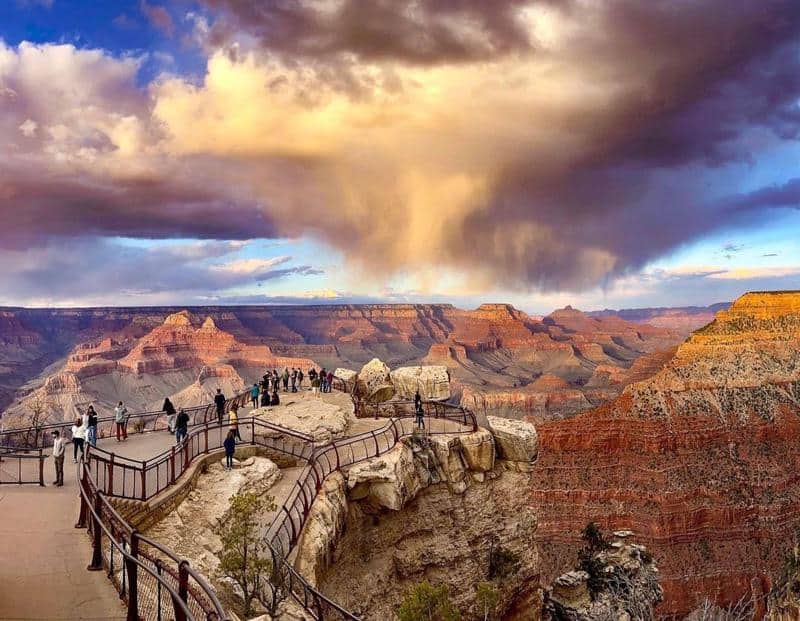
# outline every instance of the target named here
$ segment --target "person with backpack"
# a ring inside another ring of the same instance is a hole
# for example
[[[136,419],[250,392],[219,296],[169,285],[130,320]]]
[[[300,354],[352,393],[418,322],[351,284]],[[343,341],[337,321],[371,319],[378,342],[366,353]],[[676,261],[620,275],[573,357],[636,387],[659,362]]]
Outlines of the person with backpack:
[[[167,420],[168,430],[170,434],[174,434],[175,421],[177,413],[174,406],[168,397],[166,397],[162,409],[166,416]]]
[[[225,469],[230,471],[233,467],[233,457],[235,453],[235,448],[236,442],[234,436],[234,432],[231,428],[228,432],[223,444],[225,450],[226,462]]]
[[[128,411],[121,400],[118,404],[114,411],[114,416],[116,431],[116,438],[119,443],[127,439],[127,419]]]
[[[98,417],[92,405],[88,407],[86,418],[87,434],[87,440],[91,446],[97,446],[97,435]]]
[[[216,408],[218,420],[219,425],[222,425],[226,399],[220,388],[218,388],[215,396],[214,401]]]
[[[176,420],[176,444],[179,445],[185,440],[188,434],[188,430],[189,416],[184,409],[181,409]]]
[[[253,405],[253,409],[259,408],[258,407],[259,387],[257,383],[254,383],[250,391],[251,400]]]

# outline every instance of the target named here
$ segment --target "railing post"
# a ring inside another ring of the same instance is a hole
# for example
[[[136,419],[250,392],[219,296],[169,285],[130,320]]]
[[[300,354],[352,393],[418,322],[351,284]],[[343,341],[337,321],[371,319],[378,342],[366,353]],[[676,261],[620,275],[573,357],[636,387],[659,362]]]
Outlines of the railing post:
[[[207,454],[208,452],[208,426],[205,426],[204,431],[204,436],[205,448],[204,453]]]
[[[135,560],[138,556],[139,538],[138,531],[134,529],[131,534],[129,554],[134,558],[125,558],[125,564],[127,565],[128,585],[128,602],[127,617],[126,621],[140,621],[138,606],[138,566]]]
[[[91,563],[86,569],[90,571],[98,571],[102,570],[102,533],[99,518],[101,514],[101,499],[99,490],[95,490],[94,503],[94,511],[92,516],[93,553]]]
[[[188,571],[188,561],[184,560],[179,563],[178,569],[179,573],[178,580],[178,594],[183,603],[187,602],[188,592],[188,580],[189,576]],[[179,602],[173,601],[175,617],[175,621],[187,621],[185,611]]]
[[[175,480],[175,445],[172,445],[171,450],[170,458],[171,474],[170,481],[170,485],[174,484]]]
[[[75,525],[75,528],[86,528],[86,519],[88,511],[88,506],[83,491],[85,490],[86,472],[84,467],[82,471],[82,476],[79,482],[79,492],[80,504],[78,520]]]
[[[39,486],[45,486],[44,479],[44,461],[45,459],[43,455],[43,449],[39,448]]]
[[[184,455],[183,466],[181,474],[188,468],[189,462],[189,447],[190,441],[188,435],[184,443]]]
[[[114,469],[115,453],[110,453],[110,459],[108,465],[107,487],[106,492],[109,495],[113,495],[113,477]]]
[[[147,499],[146,490],[146,480],[147,464],[147,460],[142,461],[141,486],[142,484],[141,500],[143,501]]]

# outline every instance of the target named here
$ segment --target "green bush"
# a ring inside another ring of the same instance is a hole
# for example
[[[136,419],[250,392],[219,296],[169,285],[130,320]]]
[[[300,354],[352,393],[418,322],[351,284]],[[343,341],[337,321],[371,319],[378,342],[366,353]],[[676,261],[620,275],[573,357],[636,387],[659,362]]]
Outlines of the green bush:
[[[424,581],[409,589],[401,605],[397,610],[398,621],[460,621],[461,617],[460,613],[454,606],[449,597],[449,588],[445,585],[435,587],[428,582]]]

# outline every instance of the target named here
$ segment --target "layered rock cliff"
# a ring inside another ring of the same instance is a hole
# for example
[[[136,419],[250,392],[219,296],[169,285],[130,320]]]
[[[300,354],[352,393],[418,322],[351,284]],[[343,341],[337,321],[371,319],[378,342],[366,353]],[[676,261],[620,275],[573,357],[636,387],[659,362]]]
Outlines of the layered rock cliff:
[[[659,609],[661,615],[686,615],[709,593],[717,602],[733,601],[754,590],[768,591],[782,565],[800,514],[800,455],[796,449],[800,425],[800,292],[748,293],[681,345],[670,362],[650,379],[629,385],[617,400],[571,419],[538,425],[540,454],[531,479],[533,505],[541,523],[538,532],[544,572],[552,578],[563,570],[562,559],[575,553],[580,531],[588,521],[598,521],[607,529],[631,529],[656,557],[666,600]]]

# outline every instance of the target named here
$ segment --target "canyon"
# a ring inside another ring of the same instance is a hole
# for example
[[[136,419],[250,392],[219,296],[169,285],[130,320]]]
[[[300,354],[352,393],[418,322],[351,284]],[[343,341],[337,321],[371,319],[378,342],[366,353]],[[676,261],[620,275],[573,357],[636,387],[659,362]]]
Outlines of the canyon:
[[[481,413],[498,413],[517,418],[527,414],[539,420],[573,415],[617,397],[626,385],[656,372],[683,338],[682,331],[651,324],[662,315],[642,316],[633,321],[605,312],[600,317],[567,307],[544,317],[532,317],[507,304],[485,304],[474,310],[462,310],[448,304],[400,304],[392,305],[259,306],[183,308],[3,309],[0,313],[0,403],[11,421],[43,407],[52,419],[63,419],[92,402],[108,408],[120,398],[136,408],[158,408],[165,395],[182,401],[206,395],[214,383],[227,391],[240,390],[268,367],[315,366],[357,368],[376,356],[391,366],[445,365],[451,378],[452,398]],[[181,316],[188,325],[168,325]],[[165,350],[166,345],[186,351],[175,354]]]
[[[545,579],[550,580],[563,571],[561,559],[573,556],[580,545],[580,530],[591,520],[610,530],[632,530],[656,559],[665,598],[657,611],[666,618],[683,618],[707,596],[721,604],[752,596],[762,605],[793,547],[800,499],[798,440],[800,429],[800,292],[746,293],[727,310],[720,311],[713,322],[693,333],[663,368],[648,379],[627,386],[617,398],[593,410],[562,421],[538,423],[539,455],[530,479],[530,505],[538,519],[537,538]]]

